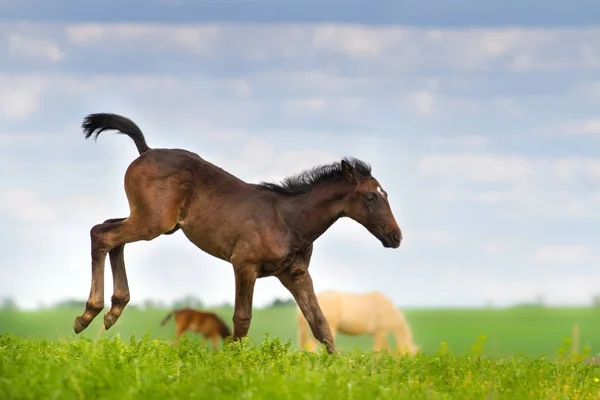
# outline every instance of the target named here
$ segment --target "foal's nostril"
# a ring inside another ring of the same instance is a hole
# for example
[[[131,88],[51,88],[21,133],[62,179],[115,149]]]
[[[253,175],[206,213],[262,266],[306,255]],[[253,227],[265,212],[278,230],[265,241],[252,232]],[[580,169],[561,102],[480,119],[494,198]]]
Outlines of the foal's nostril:
[[[395,243],[399,243],[401,239],[401,237],[399,233],[397,232],[393,232],[392,235],[392,239]]]

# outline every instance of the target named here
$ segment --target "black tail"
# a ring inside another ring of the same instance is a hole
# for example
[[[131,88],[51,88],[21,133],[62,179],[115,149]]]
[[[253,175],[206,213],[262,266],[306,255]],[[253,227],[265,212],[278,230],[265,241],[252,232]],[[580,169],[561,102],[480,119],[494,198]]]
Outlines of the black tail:
[[[171,317],[176,311],[174,311],[176,310],[172,311],[162,320],[161,325],[164,326],[168,321]]]
[[[140,154],[150,150],[150,148],[147,144],[141,130],[132,120],[120,115],[109,113],[94,113],[96,114],[91,114],[84,118],[82,125],[86,139],[93,135],[94,135],[94,140],[97,140],[98,135],[105,130],[115,130],[130,137],[134,142]]]

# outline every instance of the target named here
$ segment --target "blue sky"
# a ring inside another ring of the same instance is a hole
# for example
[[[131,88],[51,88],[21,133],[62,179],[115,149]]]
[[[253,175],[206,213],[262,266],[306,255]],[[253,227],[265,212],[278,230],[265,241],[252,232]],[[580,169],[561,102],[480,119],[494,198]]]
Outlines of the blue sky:
[[[596,271],[600,192],[600,26],[592,17],[600,14],[598,2],[582,1],[575,7],[566,2],[506,2],[444,1],[388,2],[369,7],[354,1],[256,3],[173,0],[122,3],[62,1],[49,8],[45,1],[2,1],[0,5],[0,178],[0,253],[0,296],[13,296],[23,308],[71,297],[86,299],[90,283],[89,228],[105,219],[127,216],[128,210],[122,182],[125,169],[138,153],[127,137],[106,134],[95,142],[84,140],[79,124],[89,112],[116,112],[132,118],[144,130],[150,147],[179,147],[191,150],[247,181],[278,180],[312,166],[354,155],[368,162],[387,193],[406,240],[398,250],[385,249],[364,228],[350,220],[341,220],[316,242],[311,268],[316,290],[382,291],[403,307],[508,305],[544,296],[548,304],[585,305],[600,288],[600,276]],[[211,304],[234,300],[232,267],[201,252],[180,233],[126,246],[126,259],[133,304],[151,298],[169,301],[193,293]],[[260,279],[255,290],[255,306],[290,296],[275,278]],[[107,263],[106,300],[112,293],[110,270]]]

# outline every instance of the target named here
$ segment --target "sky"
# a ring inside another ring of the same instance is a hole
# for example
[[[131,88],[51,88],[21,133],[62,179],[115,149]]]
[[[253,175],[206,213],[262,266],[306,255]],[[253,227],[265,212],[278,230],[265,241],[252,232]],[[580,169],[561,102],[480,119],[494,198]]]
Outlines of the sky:
[[[109,218],[126,217],[129,211],[123,187],[124,170],[139,154],[130,138],[105,132],[97,141],[85,140],[79,125],[88,113],[113,112],[128,116],[142,128],[151,147],[187,148],[248,182],[277,181],[308,168],[353,156],[368,162],[387,194],[405,239],[399,249],[387,249],[363,227],[349,219],[340,220],[316,241],[310,268],[316,290],[381,291],[401,307],[453,307],[508,306],[542,297],[549,305],[587,305],[600,288],[598,237],[600,233],[600,25],[600,2],[508,1],[494,2],[433,0],[414,2],[386,0],[375,4],[355,1],[206,1],[180,0],[77,2],[73,1],[11,0],[0,2],[0,297],[12,297],[21,308],[33,308],[69,298],[88,299],[91,275],[89,228]],[[132,303],[142,304],[147,298],[169,302],[192,293],[209,305],[234,301],[233,267],[196,249],[181,233],[126,245],[125,255]],[[275,299],[292,297],[276,278],[262,278],[255,284],[254,306],[261,307]],[[113,281],[107,260],[105,299],[109,304]]]

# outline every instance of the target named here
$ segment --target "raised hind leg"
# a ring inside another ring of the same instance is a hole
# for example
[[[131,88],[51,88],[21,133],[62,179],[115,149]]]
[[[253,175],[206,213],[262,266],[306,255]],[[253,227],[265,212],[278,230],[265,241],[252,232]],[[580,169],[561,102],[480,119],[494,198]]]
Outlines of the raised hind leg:
[[[125,307],[130,302],[130,295],[127,277],[124,260],[124,244],[114,248],[109,251],[109,257],[113,279],[113,294],[111,298],[111,308],[108,313],[104,315],[104,325],[106,330],[110,329],[121,315]],[[180,230],[178,223],[173,229],[163,233],[165,235],[170,235]],[[124,221],[126,218],[107,219],[104,223],[112,223]]]
[[[125,298],[124,293],[126,292],[128,298],[128,290],[125,275],[125,267],[122,261],[124,244],[143,240],[151,240],[172,228],[173,224],[168,228],[160,220],[144,217],[132,217],[123,220],[119,219],[110,220],[104,223],[96,225],[90,230],[91,244],[92,272],[92,280],[90,294],[83,314],[75,318],[74,325],[74,330],[77,335],[88,326],[104,307],[104,270],[107,253],[113,249],[117,249],[111,257],[115,262],[110,264],[117,270],[117,277],[112,278],[118,282],[116,286],[119,290],[116,308],[112,307],[105,322],[106,330],[115,323],[124,307],[121,300]],[[107,318],[111,325],[106,327]]]
[[[111,309],[104,316],[104,325],[106,330],[113,326],[122,313],[126,305],[129,303],[130,295],[124,261],[124,245],[120,245],[109,251],[109,257],[113,278],[113,294],[111,298]]]
[[[128,303],[130,299],[130,295],[124,261],[124,244],[114,248],[109,251],[109,258],[112,272],[113,282],[113,294],[111,298],[111,308],[108,313],[104,315],[104,328],[107,330],[112,327],[121,314],[124,308]],[[127,218],[116,218],[104,221],[104,223],[115,223],[124,221]]]
[[[105,266],[106,252],[98,251],[97,246],[94,240],[94,232],[102,226],[107,224],[101,224],[93,227],[91,231],[92,245],[91,255],[92,259],[92,275],[90,293],[87,301],[85,305],[85,310],[83,314],[75,318],[73,329],[77,335],[86,328],[90,323],[100,312],[104,307],[104,270]]]

